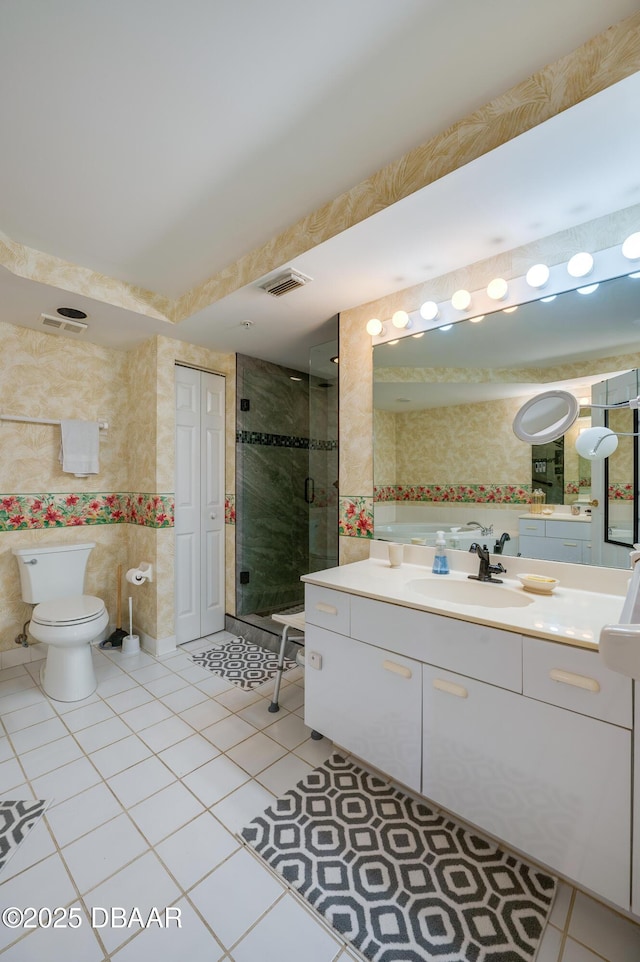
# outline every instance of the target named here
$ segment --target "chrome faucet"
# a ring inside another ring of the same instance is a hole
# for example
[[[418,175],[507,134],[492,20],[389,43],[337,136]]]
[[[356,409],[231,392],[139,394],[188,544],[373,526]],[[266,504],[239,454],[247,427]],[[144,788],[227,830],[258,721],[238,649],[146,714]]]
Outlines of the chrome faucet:
[[[475,528],[479,529],[482,536],[485,537],[489,536],[493,534],[493,526],[492,524],[486,527],[479,523],[474,521],[469,521],[471,522],[466,522],[465,527],[470,528]]]
[[[489,551],[486,545],[482,546],[475,541],[469,548],[469,552],[477,554],[480,560],[479,571],[477,575],[468,575],[469,579],[488,583],[501,584],[503,580],[493,577],[494,574],[505,573],[507,569],[500,563],[495,564],[491,564]]]

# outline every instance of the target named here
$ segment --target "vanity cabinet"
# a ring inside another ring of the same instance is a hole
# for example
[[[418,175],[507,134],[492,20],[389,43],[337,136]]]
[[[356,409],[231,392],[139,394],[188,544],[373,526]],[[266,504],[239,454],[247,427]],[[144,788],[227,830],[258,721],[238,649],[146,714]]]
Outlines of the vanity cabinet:
[[[632,682],[602,665],[597,653],[400,605],[307,584],[306,624],[305,722],[343,748],[440,806],[621,907],[630,909],[631,839]]]
[[[530,518],[519,518],[519,551],[524,556],[544,560],[588,564],[591,560],[591,529],[590,522],[582,521],[565,521]]]
[[[421,744],[422,668],[421,663],[306,623],[305,650],[313,653],[316,671],[310,667],[305,674],[305,723],[418,793],[421,789]]]

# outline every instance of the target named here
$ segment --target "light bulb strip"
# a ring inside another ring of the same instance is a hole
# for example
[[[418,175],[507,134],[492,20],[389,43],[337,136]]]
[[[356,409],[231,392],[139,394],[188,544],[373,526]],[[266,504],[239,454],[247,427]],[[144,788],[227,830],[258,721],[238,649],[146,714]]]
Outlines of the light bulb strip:
[[[503,300],[497,301],[489,297],[485,288],[469,292],[471,296],[470,307],[463,311],[454,309],[450,301],[424,301],[432,307],[426,314],[438,313],[431,319],[424,319],[419,309],[408,312],[409,326],[403,330],[394,327],[390,319],[382,322],[382,333],[372,336],[372,344],[377,345],[408,336],[414,336],[440,328],[448,329],[466,321],[472,321],[480,315],[488,315],[531,302],[554,297],[558,294],[576,291],[585,285],[583,278],[572,278],[567,272],[567,262],[549,267],[549,276],[543,288],[533,288],[526,280],[526,275],[507,279],[508,291]],[[622,244],[593,253],[594,265],[588,276],[589,286],[624,275],[630,275],[636,265],[622,254]],[[514,316],[514,324],[518,317],[517,312]]]

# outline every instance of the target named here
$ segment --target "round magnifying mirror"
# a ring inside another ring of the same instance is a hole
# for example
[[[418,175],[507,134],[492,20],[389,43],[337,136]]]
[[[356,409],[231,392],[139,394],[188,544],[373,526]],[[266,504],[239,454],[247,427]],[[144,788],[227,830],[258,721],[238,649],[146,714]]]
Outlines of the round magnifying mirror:
[[[518,438],[530,444],[542,444],[556,440],[566,433],[579,415],[579,402],[571,393],[560,390],[551,390],[538,395],[526,402],[517,412],[513,422],[513,430]]]
[[[588,460],[601,460],[611,455],[616,449],[618,445],[618,438],[616,434],[608,428],[604,427],[592,427],[581,432],[576,440],[575,445],[576,450],[580,456]]]

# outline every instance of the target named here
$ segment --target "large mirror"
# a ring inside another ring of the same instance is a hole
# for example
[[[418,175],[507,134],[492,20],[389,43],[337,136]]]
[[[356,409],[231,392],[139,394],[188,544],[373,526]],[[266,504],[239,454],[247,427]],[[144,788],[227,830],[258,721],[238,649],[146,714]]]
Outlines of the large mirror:
[[[464,548],[472,541],[484,539],[490,549],[513,555],[628,567],[628,547],[636,529],[633,501],[636,440],[630,437],[620,448],[620,456],[609,466],[605,498],[605,468],[580,459],[574,447],[579,432],[592,424],[590,404],[603,389],[595,386],[640,367],[640,277],[623,276],[602,283],[591,293],[570,292],[522,305],[514,313],[497,312],[474,324],[472,318],[444,330],[431,330],[419,338],[410,336],[374,347],[374,537],[432,544],[435,530],[445,529],[450,546]],[[517,438],[512,428],[515,414],[529,398],[554,388],[569,391],[578,400],[579,417],[561,440],[547,451]],[[630,414],[616,413],[614,430],[629,429]],[[559,530],[568,544],[550,543]],[[532,504],[532,491],[544,493],[537,503]],[[573,524],[572,528],[557,528],[556,522]]]

